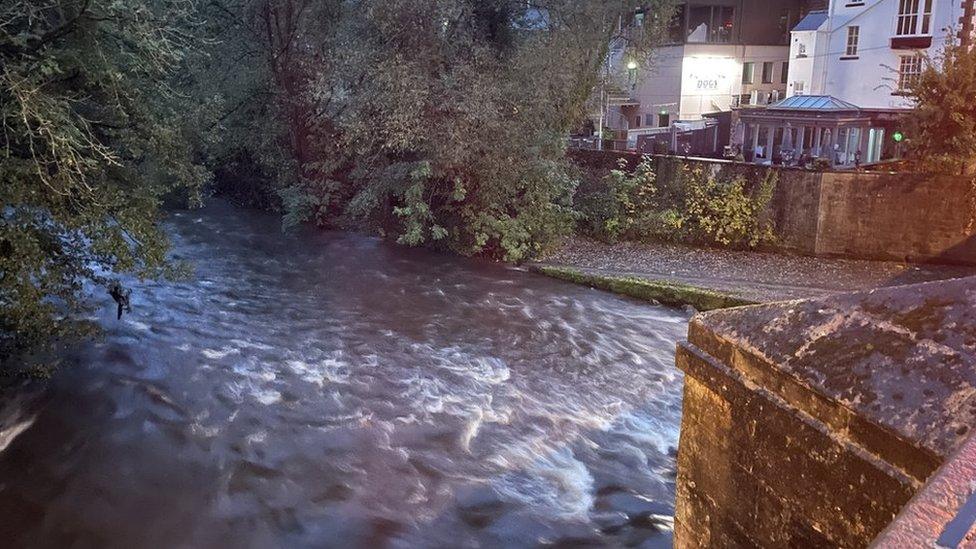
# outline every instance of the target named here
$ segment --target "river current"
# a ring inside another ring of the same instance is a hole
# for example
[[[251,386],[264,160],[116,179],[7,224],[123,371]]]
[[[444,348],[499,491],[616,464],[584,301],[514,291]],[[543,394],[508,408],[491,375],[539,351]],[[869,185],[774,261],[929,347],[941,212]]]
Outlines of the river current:
[[[277,217],[215,203],[203,210],[170,214],[167,224],[174,241],[174,255],[194,264],[194,276],[179,282],[131,282],[133,312],[118,322],[107,294],[97,315],[106,336],[76,349],[53,379],[0,394],[0,539],[5,547],[397,547],[670,546],[673,526],[675,459],[681,409],[682,376],[673,366],[675,342],[686,333],[688,315],[489,263],[403,247],[359,235],[304,230],[284,235]]]

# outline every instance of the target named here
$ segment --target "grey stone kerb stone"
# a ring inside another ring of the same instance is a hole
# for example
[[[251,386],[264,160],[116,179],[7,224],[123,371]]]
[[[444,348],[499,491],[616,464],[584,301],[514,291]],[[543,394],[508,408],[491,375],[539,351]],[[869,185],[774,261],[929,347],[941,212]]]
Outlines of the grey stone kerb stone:
[[[685,523],[685,540],[679,527],[677,543],[682,547],[714,544],[717,539],[747,539],[750,544],[769,545],[777,534],[750,533],[751,523],[762,523],[774,507],[784,518],[784,527],[842,545],[867,543],[893,518],[891,507],[896,511],[967,438],[976,422],[976,277],[958,280],[889,288],[801,302],[791,302],[720,311],[696,317],[690,325],[688,342],[679,345],[678,365],[687,372],[686,407],[679,458],[678,521]],[[809,483],[819,494],[848,491],[858,497],[871,489],[864,479],[878,473],[892,482],[863,501],[840,496],[833,512],[796,526],[805,519],[797,517],[817,503],[803,500],[803,493],[751,466],[752,461],[783,465],[782,476],[796,475],[798,484]],[[724,511],[722,503],[735,501],[734,492],[709,494],[706,485],[718,493],[730,488],[755,490],[777,503],[748,511]],[[819,464],[851,463],[836,470],[837,476],[856,474],[857,478],[810,478],[789,467],[808,458]],[[712,460],[731,462],[718,473],[690,470]],[[724,416],[734,425],[751,425],[754,433],[746,435],[721,427]],[[857,524],[842,519],[867,505],[873,509]],[[694,513],[703,509],[714,513],[704,524]],[[753,442],[764,424],[776,433],[760,435],[761,443]],[[715,426],[709,424],[708,409],[715,410]],[[838,533],[848,528],[859,529],[850,536]],[[710,528],[706,537],[692,532]],[[721,530],[737,530],[727,537]]]

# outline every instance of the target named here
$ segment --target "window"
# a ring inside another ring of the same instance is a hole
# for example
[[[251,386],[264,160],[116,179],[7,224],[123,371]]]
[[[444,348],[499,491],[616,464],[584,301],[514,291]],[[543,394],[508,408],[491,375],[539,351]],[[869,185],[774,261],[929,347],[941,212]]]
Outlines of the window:
[[[638,128],[641,127],[642,118],[639,116],[638,115],[635,119],[634,128]]]
[[[689,8],[688,23],[686,35],[686,41],[690,43],[731,43],[734,26],[734,8],[719,6],[694,6]]]
[[[675,14],[669,26],[668,33],[668,42],[676,44],[685,42],[685,25],[686,5],[681,5],[676,8]]]
[[[931,27],[933,7],[934,0],[899,0],[899,8],[896,29],[896,35],[901,36],[928,35],[931,31]]]
[[[770,62],[764,62],[762,68],[762,83],[767,84],[772,83],[773,79],[773,75],[774,63]]]
[[[793,87],[794,95],[804,95],[805,87],[805,81],[795,81]]]
[[[900,58],[898,81],[898,89],[896,93],[907,93],[912,86],[919,80],[922,70],[922,57],[918,55],[907,55]]]
[[[742,84],[753,84],[754,82],[755,63],[751,62],[747,62],[743,64]]]
[[[850,57],[856,57],[858,53],[859,35],[859,26],[850,26],[848,29],[845,56]]]
[[[654,114],[649,113],[645,115],[645,126],[652,127],[654,126]]]
[[[659,116],[659,122],[658,127],[670,127],[670,114],[661,113]]]
[[[781,68],[781,75],[780,84],[788,84],[789,68],[789,62],[783,62]]]

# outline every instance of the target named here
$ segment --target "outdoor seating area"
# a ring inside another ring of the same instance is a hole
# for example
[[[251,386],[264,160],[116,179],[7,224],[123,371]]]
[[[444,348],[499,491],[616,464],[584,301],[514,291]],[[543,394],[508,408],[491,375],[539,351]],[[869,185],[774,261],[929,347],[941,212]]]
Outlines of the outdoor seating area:
[[[885,145],[885,136],[897,119],[895,114],[874,110],[868,111],[834,97],[796,95],[763,108],[744,108],[739,111],[739,123],[732,141],[741,147],[745,161],[768,165],[805,166],[822,160],[832,169],[853,169],[865,164],[875,163],[895,155],[897,151]]]

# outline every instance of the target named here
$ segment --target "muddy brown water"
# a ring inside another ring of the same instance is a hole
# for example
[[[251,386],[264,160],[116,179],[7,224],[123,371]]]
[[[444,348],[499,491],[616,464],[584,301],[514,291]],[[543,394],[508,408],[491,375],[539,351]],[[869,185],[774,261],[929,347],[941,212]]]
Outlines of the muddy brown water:
[[[676,449],[680,421],[682,378],[673,365],[674,345],[688,327],[686,312],[644,304],[494,264],[401,247],[359,235],[304,230],[283,235],[277,218],[217,202],[200,211],[173,214],[168,221],[177,256],[195,264],[194,277],[178,283],[132,281],[134,313],[117,322],[109,298],[97,313],[107,336],[77,349],[53,380],[0,394],[0,538],[4,546],[61,547],[402,547],[671,546]]]

